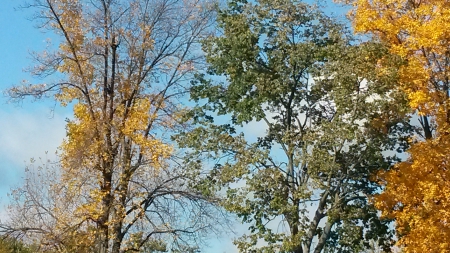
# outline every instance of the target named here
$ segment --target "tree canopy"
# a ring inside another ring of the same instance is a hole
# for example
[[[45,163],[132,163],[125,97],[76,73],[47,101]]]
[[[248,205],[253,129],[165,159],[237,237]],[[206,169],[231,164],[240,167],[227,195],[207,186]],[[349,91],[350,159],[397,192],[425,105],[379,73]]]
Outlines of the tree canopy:
[[[389,57],[383,45],[371,42],[354,44],[350,35],[343,26],[313,6],[302,2],[287,0],[246,2],[248,1],[229,1],[228,6],[220,10],[217,20],[220,31],[217,36],[210,36],[203,45],[209,65],[206,73],[198,78],[191,90],[191,96],[198,104],[191,117],[204,124],[182,138],[186,146],[195,150],[190,158],[206,153],[213,166],[209,178],[199,187],[208,192],[227,192],[222,204],[228,210],[237,214],[243,222],[249,224],[249,233],[234,242],[242,252],[361,252],[369,249],[371,239],[388,250],[392,239],[386,222],[378,219],[376,210],[367,198],[380,189],[370,178],[379,168],[388,168],[395,159],[383,155],[383,151],[397,148],[402,149],[406,144],[402,136],[408,126],[405,116],[408,110],[403,93],[395,89],[397,74],[393,71],[377,72],[375,66]],[[253,120],[264,126],[265,130],[254,142],[247,136],[254,130],[242,131]],[[229,115],[230,121],[223,124],[214,119],[221,115]],[[396,58],[389,60],[394,70]]]
[[[449,99],[449,35],[445,25],[449,20],[449,4],[444,1],[363,1],[355,1],[356,7],[354,14],[354,23],[356,31],[369,33],[389,46],[389,50],[403,59],[404,63],[399,71],[399,87],[407,94],[410,107],[415,111],[422,128],[420,135],[411,141],[415,144],[408,151],[409,157],[406,161],[398,164],[395,169],[379,175],[380,182],[385,186],[385,190],[376,199],[376,204],[384,216],[396,219],[396,228],[400,238],[398,244],[407,252],[450,252],[447,206],[449,202],[448,170],[447,169],[448,159],[450,111],[448,107]]]

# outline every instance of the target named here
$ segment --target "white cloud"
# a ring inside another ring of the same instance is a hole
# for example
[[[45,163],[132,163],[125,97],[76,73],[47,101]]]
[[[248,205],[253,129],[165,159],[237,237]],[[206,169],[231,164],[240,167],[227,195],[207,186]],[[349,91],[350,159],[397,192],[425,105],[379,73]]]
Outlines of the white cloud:
[[[46,151],[51,155],[55,152],[57,148],[61,143],[65,135],[65,119],[63,115],[59,114],[52,114],[49,108],[45,107],[41,107],[36,110],[27,110],[20,108],[15,108],[9,111],[0,111],[0,116],[3,120],[0,121],[0,154],[0,163],[7,162],[15,166],[22,166],[24,161],[28,161],[32,157],[36,158],[40,156],[44,156]]]
[[[23,179],[25,167],[29,164],[31,158],[39,159],[37,158],[56,160],[55,152],[65,136],[65,117],[63,113],[56,113],[52,114],[48,106],[41,104],[32,104],[33,106],[18,107],[13,105],[4,104],[0,108],[0,201],[0,218],[4,216],[6,206],[8,202],[7,194],[11,188],[16,187],[20,184]]]

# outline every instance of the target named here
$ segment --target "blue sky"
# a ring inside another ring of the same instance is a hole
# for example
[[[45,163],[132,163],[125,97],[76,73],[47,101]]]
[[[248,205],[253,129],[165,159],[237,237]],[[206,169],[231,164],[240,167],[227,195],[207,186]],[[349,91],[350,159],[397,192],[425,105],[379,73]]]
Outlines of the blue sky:
[[[70,108],[62,108],[55,104],[51,99],[36,101],[29,99],[19,103],[12,103],[1,93],[0,101],[0,220],[4,213],[5,207],[8,202],[7,194],[11,187],[19,186],[22,181],[24,171],[31,158],[53,158],[55,152],[65,136],[65,119],[71,115]],[[3,0],[0,9],[0,91],[4,91],[13,85],[18,84],[25,80],[39,82],[23,70],[34,65],[30,56],[30,52],[35,51],[39,52],[45,48],[47,39],[53,36],[49,33],[44,33],[36,28],[34,23],[30,19],[34,10],[26,9],[15,10],[22,1],[14,0]],[[238,252],[232,244],[233,235],[225,235],[210,240],[208,249],[202,252],[219,253],[223,252],[230,253]],[[328,12],[341,15],[345,12],[341,9],[327,8]],[[258,129],[264,132],[264,129],[251,124],[248,129]]]
[[[2,207],[7,201],[6,194],[10,188],[20,183],[27,162],[32,157],[46,157],[45,151],[52,155],[64,136],[64,118],[71,113],[65,108],[54,107],[54,102],[50,100],[31,103],[31,100],[26,100],[20,103],[11,103],[3,92],[14,84],[18,84],[24,80],[32,80],[31,76],[22,70],[33,65],[29,52],[43,50],[46,45],[46,39],[51,35],[45,34],[34,28],[34,24],[28,19],[32,14],[31,10],[15,10],[20,1],[3,0],[0,9],[0,88],[1,92],[0,99],[0,203]],[[52,113],[53,108],[56,110]]]

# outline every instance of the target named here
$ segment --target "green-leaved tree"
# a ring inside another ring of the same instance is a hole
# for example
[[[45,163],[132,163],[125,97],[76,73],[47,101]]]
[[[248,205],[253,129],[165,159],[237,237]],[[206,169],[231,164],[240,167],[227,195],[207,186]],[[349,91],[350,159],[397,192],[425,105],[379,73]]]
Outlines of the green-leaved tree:
[[[248,233],[234,242],[242,252],[293,252],[297,253],[322,252],[362,252],[370,249],[374,242],[388,251],[391,244],[391,234],[385,222],[381,222],[367,197],[379,188],[369,177],[380,168],[388,168],[394,158],[383,155],[383,150],[404,149],[402,128],[408,124],[402,124],[406,110],[403,95],[394,89],[395,79],[395,59],[389,59],[383,46],[373,42],[359,43],[352,42],[344,28],[312,6],[295,0],[257,1],[231,0],[227,7],[219,11],[218,20],[220,34],[209,38],[204,43],[209,68],[205,74],[199,77],[190,95],[198,104],[191,114],[199,126],[179,139],[182,144],[193,149],[188,158],[191,166],[201,166],[199,156],[207,156],[213,165],[209,178],[197,187],[210,194],[226,194],[222,204],[249,225]],[[388,63],[392,66],[381,73],[375,71],[375,65]],[[230,116],[229,123],[218,116]]]

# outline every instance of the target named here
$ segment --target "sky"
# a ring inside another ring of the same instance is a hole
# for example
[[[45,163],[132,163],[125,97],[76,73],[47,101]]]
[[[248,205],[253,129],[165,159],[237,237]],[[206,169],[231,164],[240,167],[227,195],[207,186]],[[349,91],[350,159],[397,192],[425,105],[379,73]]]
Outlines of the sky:
[[[32,10],[15,10],[20,1],[3,0],[0,9],[0,120],[0,208],[8,202],[6,195],[10,188],[19,185],[22,179],[24,170],[32,157],[50,157],[55,151],[65,134],[65,118],[70,115],[70,111],[65,108],[55,107],[55,103],[50,100],[38,101],[26,100],[18,103],[10,101],[3,93],[14,84],[19,84],[24,80],[34,80],[23,70],[33,65],[29,52],[43,50],[46,45],[46,39],[51,36],[41,32],[35,28],[33,23],[28,18],[32,15]],[[4,211],[0,209],[0,214]]]
[[[71,117],[71,108],[62,108],[50,99],[35,101],[27,99],[18,103],[10,100],[2,93],[13,85],[19,84],[24,80],[39,82],[24,70],[34,65],[29,53],[34,51],[39,52],[46,48],[48,39],[55,40],[51,33],[44,33],[35,27],[36,23],[30,20],[34,11],[30,9],[16,9],[22,1],[18,0],[2,0],[0,7],[0,144],[0,220],[4,217],[5,208],[8,203],[7,194],[11,188],[19,186],[23,180],[24,172],[26,167],[32,158],[39,158],[50,159],[55,158],[55,152],[65,136],[65,119]],[[212,253],[231,253],[238,252],[231,240],[237,235],[225,234],[218,237],[213,237],[208,243],[208,248],[201,252]],[[258,125],[260,123],[251,123],[247,128],[252,130],[254,135],[264,134],[265,128]],[[329,8],[328,12],[343,16],[344,10]],[[237,233],[243,232],[243,226],[237,226]],[[259,133],[254,130],[258,129]]]

